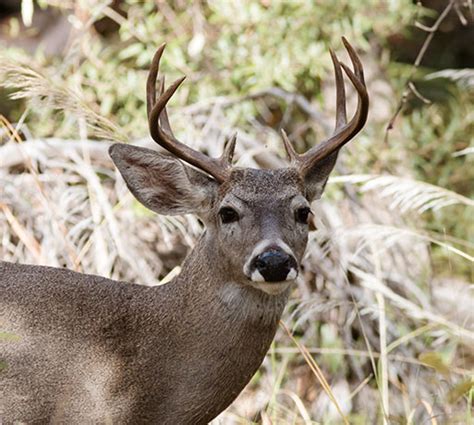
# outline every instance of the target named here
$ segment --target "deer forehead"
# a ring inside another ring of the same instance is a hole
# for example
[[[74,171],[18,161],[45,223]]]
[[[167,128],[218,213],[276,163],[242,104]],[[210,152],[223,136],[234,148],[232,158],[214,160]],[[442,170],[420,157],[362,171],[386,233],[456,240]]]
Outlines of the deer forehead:
[[[232,170],[228,181],[221,186],[221,199],[230,194],[244,201],[253,202],[276,202],[279,200],[287,199],[304,193],[303,182],[296,169],[290,168],[285,168],[273,170],[264,170],[248,168],[236,168]]]

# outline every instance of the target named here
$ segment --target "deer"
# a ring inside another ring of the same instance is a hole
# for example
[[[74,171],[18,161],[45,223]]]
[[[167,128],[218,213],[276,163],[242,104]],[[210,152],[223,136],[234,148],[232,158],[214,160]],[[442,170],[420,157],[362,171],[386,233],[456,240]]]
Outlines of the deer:
[[[158,67],[166,44],[159,47],[152,61],[146,85],[147,114],[151,137],[166,152],[120,143],[112,144],[108,153],[132,194],[148,209],[163,215],[197,214],[205,229],[183,263],[180,274],[168,283],[154,286],[137,285],[60,268],[0,262],[0,333],[15,337],[0,340],[0,423],[135,424],[207,424],[228,407],[244,388],[261,365],[274,337],[292,286],[299,273],[308,238],[311,203],[321,197],[341,147],[355,137],[367,121],[369,101],[362,64],[356,52],[346,39],[341,38],[353,66],[347,66],[330,50],[336,81],[336,114],[334,134],[303,153],[297,153],[286,133],[282,130],[283,143],[290,162],[287,167],[276,169],[241,168],[232,165],[236,136],[229,138],[220,157],[213,158],[180,142],[171,131],[166,105],[185,78],[180,78],[166,88]],[[357,105],[353,117],[347,121],[343,70],[357,93]]]

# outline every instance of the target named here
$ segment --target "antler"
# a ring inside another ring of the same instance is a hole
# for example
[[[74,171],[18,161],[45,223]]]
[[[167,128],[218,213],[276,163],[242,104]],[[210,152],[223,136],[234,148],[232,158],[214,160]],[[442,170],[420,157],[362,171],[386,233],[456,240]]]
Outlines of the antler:
[[[317,162],[327,157],[338,150],[345,144],[351,140],[363,127],[367,119],[369,102],[369,98],[364,79],[363,68],[359,58],[356,52],[346,39],[342,37],[343,43],[350,57],[354,70],[354,72],[344,64],[340,62],[334,52],[330,50],[331,57],[334,65],[336,85],[336,123],[333,135],[301,155],[297,154],[283,129],[282,135],[286,151],[293,166],[299,169],[301,175],[305,176]],[[357,109],[351,121],[347,124],[344,83],[341,66],[352,83],[358,94],[358,98]]]
[[[236,136],[232,136],[226,145],[223,155],[219,158],[211,158],[204,154],[189,147],[178,140],[173,134],[170,125],[166,109],[166,104],[186,77],[179,78],[165,90],[164,76],[158,79],[158,99],[156,99],[156,85],[160,61],[166,45],[165,43],[159,47],[154,56],[148,76],[146,89],[147,93],[147,110],[150,133],[154,141],[179,158],[211,175],[220,183],[224,182],[228,177],[230,173],[232,159],[235,146]]]

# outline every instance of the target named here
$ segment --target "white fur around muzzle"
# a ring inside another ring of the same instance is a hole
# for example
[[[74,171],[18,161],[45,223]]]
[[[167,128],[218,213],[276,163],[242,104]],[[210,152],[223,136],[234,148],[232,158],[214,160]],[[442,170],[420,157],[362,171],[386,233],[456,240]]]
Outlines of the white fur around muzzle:
[[[256,257],[262,253],[271,246],[277,246],[289,255],[295,257],[293,252],[289,246],[284,242],[280,239],[274,240],[267,239],[258,243],[255,247],[244,265],[243,271],[246,276],[253,282],[266,282],[265,279],[257,269],[250,273],[250,266],[252,259]],[[298,272],[295,268],[291,268],[285,280],[286,281],[292,281],[296,279]]]

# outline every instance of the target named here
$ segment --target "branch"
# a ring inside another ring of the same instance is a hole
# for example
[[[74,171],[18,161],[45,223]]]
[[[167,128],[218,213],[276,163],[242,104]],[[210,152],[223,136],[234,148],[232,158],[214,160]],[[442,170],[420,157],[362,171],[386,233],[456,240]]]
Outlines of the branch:
[[[427,27],[419,23],[415,23],[416,27],[428,33],[428,34],[416,58],[411,71],[404,85],[404,91],[395,111],[386,128],[385,133],[384,142],[387,144],[389,133],[394,127],[395,122],[398,116],[401,112],[407,101],[409,94],[412,93],[421,98],[426,103],[427,99],[420,95],[415,86],[412,79],[416,71],[420,65],[423,58],[435,34],[444,20],[456,3],[456,0],[450,0],[450,1],[443,11],[439,16],[436,21],[431,27]]]

